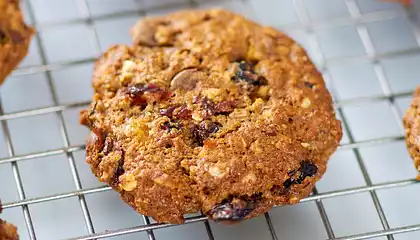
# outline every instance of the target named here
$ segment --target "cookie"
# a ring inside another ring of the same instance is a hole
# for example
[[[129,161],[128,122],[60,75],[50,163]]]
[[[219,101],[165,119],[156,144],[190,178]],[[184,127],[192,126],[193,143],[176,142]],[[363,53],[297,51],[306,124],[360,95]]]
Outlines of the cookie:
[[[417,179],[420,180],[420,125],[420,87],[418,87],[415,92],[410,106],[404,116],[403,121],[405,129],[405,139],[408,151],[413,159],[415,167],[419,173],[417,176]]]
[[[17,231],[17,228],[11,224],[1,219],[0,220],[0,240],[18,240],[19,238]],[[0,200],[0,214],[2,211],[2,205]]]
[[[158,222],[183,223],[185,214],[201,211],[216,221],[236,221],[254,217],[266,212],[275,205],[294,204],[310,194],[315,183],[325,172],[328,158],[336,150],[342,135],[340,121],[336,119],[330,95],[325,86],[322,76],[313,65],[302,47],[284,34],[270,27],[263,27],[243,17],[221,9],[183,11],[164,16],[143,19],[132,28],[133,46],[117,45],[112,47],[97,61],[93,76],[94,95],[89,108],[81,112],[79,120],[91,130],[86,146],[87,162],[98,179],[106,183],[121,194],[122,199],[140,213],[153,217]]]
[[[25,24],[20,9],[18,0],[0,0],[0,71],[0,85],[11,72],[22,60],[27,54],[31,38],[34,32],[33,28]]]

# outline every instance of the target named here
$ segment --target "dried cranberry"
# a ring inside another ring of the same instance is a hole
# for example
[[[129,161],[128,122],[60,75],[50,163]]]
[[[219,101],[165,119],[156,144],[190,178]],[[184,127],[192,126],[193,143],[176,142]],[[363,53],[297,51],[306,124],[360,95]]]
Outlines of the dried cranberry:
[[[200,100],[201,108],[202,108],[204,112],[203,116],[205,120],[206,119],[212,116],[220,114],[228,114],[232,112],[236,106],[236,102],[232,101],[223,101],[219,103],[215,103],[211,100],[207,98],[204,98]]]
[[[171,106],[166,109],[164,109],[160,110],[160,114],[164,116],[166,116],[170,118],[172,117],[174,110],[178,107],[176,106]]]
[[[215,103],[207,98],[204,98],[200,100],[201,108],[202,108],[204,112],[203,116],[205,119],[215,115],[216,114]]]
[[[238,69],[234,76],[233,80],[237,82],[241,81],[245,81],[249,84],[259,86],[259,85],[263,85],[267,83],[266,79],[262,76],[258,75],[253,69],[252,65],[244,61],[241,61],[238,65]]]
[[[204,121],[199,124],[194,126],[192,130],[192,133],[194,141],[195,142],[200,146],[203,146],[205,140],[212,134],[217,132],[222,126],[221,124],[216,122]]]
[[[236,106],[236,103],[233,101],[223,101],[217,104],[216,103],[215,109],[215,113],[218,114],[228,114],[232,112]]]
[[[133,104],[142,106],[146,105],[150,102],[157,102],[165,100],[170,97],[171,93],[165,89],[161,88],[160,88],[154,84],[142,85],[144,84],[138,84],[133,86],[129,87],[128,91],[129,95],[133,102]]]
[[[176,118],[183,119],[188,120],[186,119],[191,119],[192,113],[193,112],[185,107],[187,106],[183,106],[175,115]]]

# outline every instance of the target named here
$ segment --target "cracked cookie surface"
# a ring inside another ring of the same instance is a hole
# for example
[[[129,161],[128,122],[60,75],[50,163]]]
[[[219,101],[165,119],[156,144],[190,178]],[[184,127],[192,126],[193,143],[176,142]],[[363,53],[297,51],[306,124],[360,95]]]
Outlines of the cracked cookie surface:
[[[94,174],[121,194],[121,198],[139,212],[152,217],[159,222],[183,223],[183,214],[202,211],[214,220],[227,220],[231,221],[247,219],[266,212],[275,205],[294,204],[309,195],[316,181],[320,179],[325,171],[328,158],[336,150],[342,135],[340,121],[336,119],[330,95],[325,86],[321,75],[313,65],[302,47],[284,34],[272,28],[261,26],[240,16],[220,9],[182,11],[165,16],[142,19],[132,28],[133,46],[118,45],[112,47],[97,61],[93,76],[94,95],[90,107],[79,114],[81,123],[88,126],[91,131],[87,144],[87,160]]]
[[[5,79],[27,54],[31,38],[34,32],[34,29],[25,24],[20,9],[18,0],[0,0],[0,71],[0,85]]]

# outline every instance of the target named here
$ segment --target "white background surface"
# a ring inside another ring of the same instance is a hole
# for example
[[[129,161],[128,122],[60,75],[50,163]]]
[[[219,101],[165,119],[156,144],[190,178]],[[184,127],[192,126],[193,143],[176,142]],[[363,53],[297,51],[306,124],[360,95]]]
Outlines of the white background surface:
[[[389,89],[392,94],[404,93],[391,104],[386,97],[376,101],[362,101],[358,104],[343,104],[342,111],[355,141],[366,141],[380,138],[401,137],[403,133],[400,116],[406,109],[411,98],[409,94],[420,81],[420,39],[416,37],[405,10],[397,4],[379,2],[375,0],[245,0],[206,1],[202,0],[192,6],[202,8],[219,6],[241,13],[261,23],[283,29],[305,46],[313,59],[319,66],[337,102],[376,96],[384,96]],[[163,14],[179,9],[192,7],[189,0],[87,0],[89,13],[83,7],[84,0],[28,0],[33,8],[33,17],[28,12],[28,4],[23,6],[29,23],[35,19],[40,39],[34,39],[28,57],[0,89],[0,97],[5,116],[18,112],[88,101],[91,95],[90,78],[92,67],[91,60],[114,43],[130,43],[128,30],[141,16]],[[28,117],[17,117],[6,121],[9,130],[15,155],[20,156],[73,146],[77,147],[83,144],[88,131],[78,124],[78,111],[84,107],[68,107],[62,113],[70,144],[64,142],[59,117],[56,112]],[[51,156],[17,161],[25,194],[28,199],[69,192],[77,190],[67,156],[63,153]],[[28,205],[37,239],[60,239],[80,236],[88,234],[78,197],[73,197]],[[323,203],[336,237],[382,230],[382,226],[369,191],[361,193],[325,199]],[[400,138],[395,142],[370,146],[363,145],[358,152],[373,185],[414,178],[416,174],[403,142]],[[275,208],[269,212],[278,238],[287,240],[326,239],[327,235],[315,202],[307,201],[298,205]],[[118,195],[110,190],[86,195],[86,200],[96,232],[143,225],[143,218],[119,200]],[[418,203],[420,196],[420,185],[413,184],[409,186],[378,190],[377,194],[391,228],[420,224],[420,210]],[[368,185],[352,148],[344,148],[337,151],[329,163],[327,173],[316,186],[320,194]],[[210,223],[215,239],[272,239],[267,224],[263,216],[232,226]],[[11,164],[2,162],[10,158],[3,130],[0,126],[0,195],[6,205],[20,200]],[[203,222],[155,230],[156,239],[208,239]],[[102,186],[93,176],[84,161],[84,150],[72,152],[83,189]],[[3,217],[18,225],[21,239],[29,239],[21,207],[5,208]],[[420,231],[393,236],[398,240],[420,239]],[[114,239],[147,239],[146,232],[116,237]],[[355,25],[355,13],[348,10],[357,5],[361,12],[362,25]],[[46,72],[39,68],[33,70],[33,66],[43,66],[43,48],[46,64],[54,70]],[[373,48],[366,47],[366,40],[359,37],[367,29]],[[348,133],[344,135],[342,144],[349,143]],[[55,87],[56,103],[50,88],[51,84]],[[97,35],[99,42],[99,48],[92,39]],[[93,20],[86,21],[90,14]]]

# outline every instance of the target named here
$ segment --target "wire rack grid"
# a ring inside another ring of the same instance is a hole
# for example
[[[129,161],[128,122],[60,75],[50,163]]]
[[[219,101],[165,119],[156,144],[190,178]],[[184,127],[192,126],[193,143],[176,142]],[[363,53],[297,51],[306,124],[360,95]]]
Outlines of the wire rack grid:
[[[373,0],[215,0],[211,1],[181,0],[148,1],[144,0],[70,0],[56,1],[27,0],[22,2],[27,18],[38,30],[27,59],[12,75],[0,91],[0,119],[2,136],[0,140],[0,195],[4,198],[5,218],[18,224],[22,239],[94,239],[114,237],[124,239],[378,239],[419,239],[420,221],[415,199],[419,197],[419,185],[412,177],[416,175],[403,143],[402,111],[406,109],[420,73],[417,66],[420,59],[420,32],[416,24],[419,10],[416,6],[406,9],[396,4],[377,2]],[[187,217],[184,225],[159,224],[144,216],[136,214],[119,201],[109,187],[97,184],[83,163],[83,138],[87,131],[77,125],[77,111],[89,104],[89,77],[93,61],[112,43],[129,43],[127,29],[141,16],[164,13],[183,8],[206,8],[212,6],[221,6],[243,14],[253,19],[279,28],[287,32],[304,45],[322,73],[334,98],[338,116],[342,121],[345,135],[339,149],[330,162],[329,169],[312,194],[298,205],[278,207],[261,217],[230,227],[212,223],[203,214],[194,214]]]

